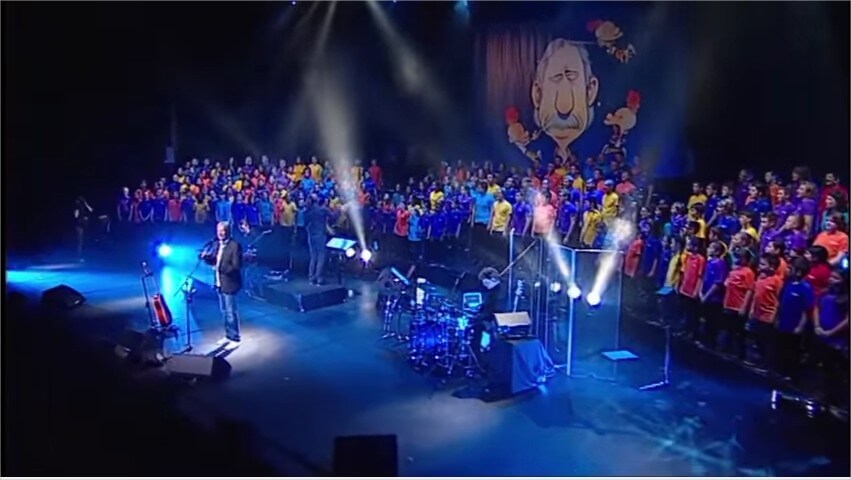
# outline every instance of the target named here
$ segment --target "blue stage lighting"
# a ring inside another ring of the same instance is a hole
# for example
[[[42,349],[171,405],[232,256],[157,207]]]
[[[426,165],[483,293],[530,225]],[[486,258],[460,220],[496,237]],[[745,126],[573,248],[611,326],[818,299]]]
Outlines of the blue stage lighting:
[[[582,293],[580,288],[575,284],[571,284],[568,289],[567,292],[568,296],[573,300],[575,300],[581,297]]]
[[[344,249],[345,256],[348,258],[353,258],[356,254],[357,253],[355,249],[356,248],[351,247]]]
[[[592,292],[587,295],[586,300],[588,304],[588,305],[593,307],[598,306],[601,302],[601,298],[599,294],[595,292]]]
[[[157,251],[157,255],[161,258],[166,258],[170,256],[172,252],[172,248],[167,244],[163,243],[158,246]]]

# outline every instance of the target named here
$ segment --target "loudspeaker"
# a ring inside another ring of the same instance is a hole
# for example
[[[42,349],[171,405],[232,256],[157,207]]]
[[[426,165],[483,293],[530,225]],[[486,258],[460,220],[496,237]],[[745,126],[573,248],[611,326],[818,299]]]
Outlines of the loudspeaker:
[[[534,338],[513,340],[500,339],[494,342],[491,350],[486,357],[488,365],[488,378],[491,390],[509,396],[517,394],[536,387],[544,381],[549,370],[553,368],[553,363],[540,341]]]
[[[155,332],[150,330],[145,332],[141,332],[133,330],[125,330],[122,334],[117,344],[114,349],[115,354],[120,358],[135,362],[160,366],[164,360],[163,349],[163,337]]]
[[[295,311],[304,312],[343,303],[349,298],[349,289],[338,285],[314,286],[299,282],[287,283],[267,284],[264,289],[265,299],[270,303],[282,306]]]
[[[334,441],[333,466],[333,475],[338,476],[363,477],[393,477],[398,476],[398,451],[396,435],[366,435],[362,436],[348,436],[336,437]]]
[[[66,285],[63,284],[44,291],[42,295],[41,300],[43,306],[56,309],[69,310],[81,305],[85,302],[85,298],[81,293]]]
[[[223,380],[229,375],[232,367],[223,357],[212,357],[200,355],[177,355],[170,358],[166,363],[166,367],[171,374],[181,377],[190,378],[208,378],[214,381]]]

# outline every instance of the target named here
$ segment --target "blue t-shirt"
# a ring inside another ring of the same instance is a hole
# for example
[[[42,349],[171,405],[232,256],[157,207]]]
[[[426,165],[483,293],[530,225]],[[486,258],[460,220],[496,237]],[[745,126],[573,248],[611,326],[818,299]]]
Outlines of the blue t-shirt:
[[[154,221],[164,221],[165,219],[167,208],[167,204],[168,200],[163,198],[158,198],[153,201]]]
[[[566,234],[569,230],[571,226],[572,219],[576,216],[577,212],[577,208],[573,203],[569,202],[564,202],[559,209],[559,229],[562,234]]]
[[[301,179],[301,184],[302,190],[308,193],[309,193],[313,190],[316,185],[316,181],[309,177],[308,177]]]
[[[146,218],[151,214],[153,207],[151,200],[143,199],[139,204],[139,212],[140,216],[143,221],[150,219]]]
[[[724,215],[718,218],[717,225],[721,229],[728,239],[740,230],[741,226],[738,218],[732,215]]]
[[[487,225],[490,220],[493,204],[495,203],[495,199],[493,195],[489,193],[479,193],[478,191],[473,194],[474,218],[474,222],[477,224],[482,224]]]
[[[415,212],[411,214],[409,219],[408,240],[412,242],[418,242],[422,240],[422,234],[420,221],[421,217],[418,213]]]
[[[255,226],[259,224],[259,209],[255,203],[249,203],[251,204],[246,204],[245,209],[245,215],[249,225]]]
[[[446,221],[446,226],[447,234],[451,235],[455,235],[458,230],[460,225],[469,219],[469,215],[466,211],[459,209],[454,209],[447,214]]]
[[[216,204],[216,218],[221,221],[229,221],[231,218],[232,202],[228,200],[219,200]]]
[[[260,218],[265,222],[268,223],[272,221],[274,216],[274,209],[272,203],[268,200],[263,199],[258,202],[258,206],[260,214]]]
[[[838,294],[832,292],[823,296],[819,302],[819,314],[820,325],[823,330],[831,330],[841,323],[848,314],[848,302],[840,303]],[[832,346],[837,348],[841,348],[847,346],[849,340],[847,328],[845,332],[841,332],[829,337],[818,337],[819,339]]]
[[[191,197],[185,197],[181,202],[181,208],[183,213],[188,221],[191,221],[194,217],[195,199]]]
[[[435,212],[430,215],[431,227],[431,238],[436,238],[438,239],[442,237],[446,231],[447,221],[447,214],[444,212]]]
[[[661,255],[661,242],[655,237],[648,236],[646,238],[643,251],[641,255],[641,260],[640,270],[642,274],[646,276],[650,273],[655,261],[658,261]],[[657,270],[663,266],[657,264]]]
[[[727,265],[724,259],[720,258],[712,258],[708,261],[704,272],[701,290],[701,295],[705,295],[713,285],[718,285],[711,297],[707,298],[707,302],[719,303],[723,300],[724,290],[724,282],[727,276]]]
[[[246,207],[245,203],[241,202],[234,202],[232,206],[232,219],[234,223],[238,224],[245,218],[246,212]]]
[[[777,327],[781,332],[792,333],[799,324],[803,315],[812,309],[815,299],[813,290],[810,284],[805,281],[788,281],[781,291],[779,311],[777,317]]]

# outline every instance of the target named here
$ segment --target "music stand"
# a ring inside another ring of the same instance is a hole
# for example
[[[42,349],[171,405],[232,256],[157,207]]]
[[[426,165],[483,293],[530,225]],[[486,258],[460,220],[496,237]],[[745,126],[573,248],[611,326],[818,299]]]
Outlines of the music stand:
[[[347,250],[354,248],[358,244],[355,240],[338,237],[332,237],[326,244],[325,246],[336,253],[338,258],[337,272],[338,284],[342,286],[342,277],[343,259]]]

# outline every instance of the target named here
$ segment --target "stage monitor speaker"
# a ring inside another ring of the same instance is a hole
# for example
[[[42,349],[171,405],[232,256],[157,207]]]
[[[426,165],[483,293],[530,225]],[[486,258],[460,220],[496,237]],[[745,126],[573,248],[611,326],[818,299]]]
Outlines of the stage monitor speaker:
[[[41,301],[43,306],[54,309],[69,310],[77,307],[83,304],[86,300],[82,294],[69,286],[63,284],[47,290],[42,293]]]
[[[507,396],[514,395],[536,387],[545,381],[547,374],[553,369],[553,363],[540,341],[535,338],[512,340],[500,339],[494,342],[492,347],[486,358],[489,369],[488,378],[491,390],[497,391]]]
[[[304,312],[344,303],[349,297],[349,289],[338,285],[313,286],[301,281],[294,281],[287,283],[273,283],[265,285],[264,290],[265,299],[270,303],[282,306],[294,311]]]
[[[361,436],[346,436],[336,437],[334,441],[333,464],[333,475],[337,476],[360,477],[393,477],[398,476],[398,448],[396,435],[365,435]]]
[[[151,330],[144,332],[133,330],[125,330],[122,334],[117,344],[114,349],[115,354],[120,358],[128,360],[132,362],[160,366],[164,360],[163,349],[163,337],[155,332]]]
[[[170,358],[166,363],[167,370],[172,374],[180,377],[198,379],[209,379],[215,381],[223,380],[229,376],[231,370],[231,366],[223,357],[213,357],[201,355],[195,355],[188,354],[184,355],[176,355]]]

